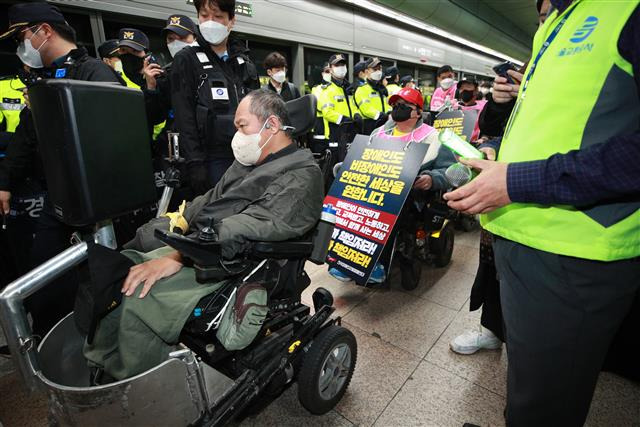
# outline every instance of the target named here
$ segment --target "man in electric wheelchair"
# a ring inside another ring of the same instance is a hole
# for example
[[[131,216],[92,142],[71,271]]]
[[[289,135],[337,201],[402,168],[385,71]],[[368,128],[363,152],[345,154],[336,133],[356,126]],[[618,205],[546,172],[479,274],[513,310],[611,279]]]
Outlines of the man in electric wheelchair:
[[[181,206],[180,211],[152,221],[141,227],[122,253],[128,261],[112,263],[125,271],[118,277],[118,268],[110,268],[97,282],[111,280],[122,295],[120,304],[115,298],[108,314],[84,328],[88,335],[84,351],[89,364],[116,380],[131,377],[155,366],[165,360],[174,348],[187,321],[202,314],[196,306],[203,297],[224,291],[232,279],[237,285],[241,260],[251,241],[277,242],[302,237],[315,227],[321,213],[323,192],[321,172],[309,150],[299,150],[290,135],[291,128],[285,103],[274,92],[259,90],[248,94],[239,105],[235,116],[236,134],[231,143],[236,160],[216,186],[205,194]],[[243,312],[234,311],[237,323],[219,328],[217,337],[227,350],[236,350],[249,343],[239,343],[233,333],[240,333],[242,328],[259,329],[267,313],[266,290],[246,285],[225,296],[226,301],[236,300],[234,306]],[[183,255],[158,239],[156,230],[172,231],[193,238],[201,243],[215,242],[220,251],[219,269],[199,269],[200,278]],[[214,319],[217,326],[225,319]]]

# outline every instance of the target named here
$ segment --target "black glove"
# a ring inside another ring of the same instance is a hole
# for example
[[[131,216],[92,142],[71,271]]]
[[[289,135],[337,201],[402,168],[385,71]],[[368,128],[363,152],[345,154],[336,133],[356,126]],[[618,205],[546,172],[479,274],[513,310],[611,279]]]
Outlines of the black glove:
[[[211,187],[208,176],[207,168],[203,162],[193,162],[187,166],[189,173],[190,185],[195,195],[201,195],[207,192]]]
[[[363,131],[363,120],[362,116],[358,113],[355,113],[354,116],[353,120],[354,120],[356,131],[356,133],[362,133]]]

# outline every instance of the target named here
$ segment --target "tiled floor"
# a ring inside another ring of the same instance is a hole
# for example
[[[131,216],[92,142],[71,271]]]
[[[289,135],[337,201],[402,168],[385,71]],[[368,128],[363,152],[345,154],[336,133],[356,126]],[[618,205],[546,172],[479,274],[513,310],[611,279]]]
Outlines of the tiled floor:
[[[468,312],[468,299],[478,260],[478,233],[459,233],[456,237],[454,258],[450,266],[444,269],[424,268],[421,285],[415,291],[407,292],[394,285],[391,291],[370,290],[350,284],[340,283],[326,274],[326,267],[307,266],[313,284],[302,296],[310,304],[313,290],[321,285],[334,295],[337,314],[343,317],[343,324],[355,334],[358,344],[357,368],[348,391],[335,410],[321,417],[310,416],[299,404],[295,384],[258,416],[243,421],[242,426],[423,426],[461,426],[465,422],[486,426],[504,425],[502,413],[505,405],[507,356],[504,350],[482,352],[471,356],[460,356],[449,351],[448,343],[456,335],[479,324],[479,312]],[[612,374],[602,373],[588,420],[587,426],[627,426],[640,427],[640,386]],[[35,399],[27,400],[10,365],[0,359],[0,420],[7,426],[45,425],[46,415],[42,401]]]

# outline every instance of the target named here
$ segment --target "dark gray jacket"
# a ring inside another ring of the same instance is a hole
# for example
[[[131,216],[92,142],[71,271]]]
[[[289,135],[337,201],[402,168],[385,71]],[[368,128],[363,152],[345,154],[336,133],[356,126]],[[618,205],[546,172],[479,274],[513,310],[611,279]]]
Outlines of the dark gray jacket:
[[[231,259],[247,248],[248,241],[283,241],[303,236],[315,226],[320,216],[324,192],[321,172],[310,151],[298,149],[288,154],[269,160],[258,166],[246,167],[236,161],[232,164],[216,187],[188,204],[184,214],[189,226],[188,234],[196,233],[210,223],[210,218],[214,218],[214,225],[222,245],[222,254],[225,259]],[[155,228],[168,229],[168,217],[150,221],[138,230],[135,239],[128,243],[125,247],[146,252],[164,245],[152,236]]]

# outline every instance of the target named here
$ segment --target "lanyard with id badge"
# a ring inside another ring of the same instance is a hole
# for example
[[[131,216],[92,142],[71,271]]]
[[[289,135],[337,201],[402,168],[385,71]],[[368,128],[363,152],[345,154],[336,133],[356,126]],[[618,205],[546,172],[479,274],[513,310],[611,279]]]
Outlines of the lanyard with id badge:
[[[527,89],[530,81],[540,60],[551,44],[555,39],[562,28],[579,3],[577,2],[571,6],[571,7],[549,35],[540,49],[533,62],[522,84],[522,90],[517,100],[513,111],[507,124],[504,136],[505,140],[508,137],[513,123],[525,98]]]

